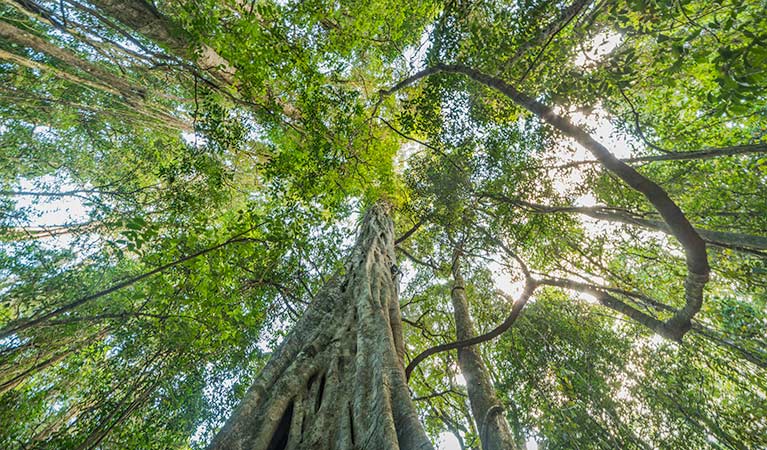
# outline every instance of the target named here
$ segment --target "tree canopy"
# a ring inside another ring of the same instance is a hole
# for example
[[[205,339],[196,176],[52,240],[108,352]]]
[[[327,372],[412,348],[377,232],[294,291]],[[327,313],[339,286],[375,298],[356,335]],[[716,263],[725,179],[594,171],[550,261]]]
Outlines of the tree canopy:
[[[471,343],[486,367],[517,445],[553,449],[767,449],[767,3],[757,0],[394,1],[256,0],[2,0],[0,12],[0,448],[113,449],[205,448],[272,355],[325,285],[345,271],[364,212],[381,200],[392,206],[397,264],[390,269],[399,283],[407,382],[420,419],[431,440],[479,450],[481,437],[459,366],[459,352]],[[454,295],[459,279],[477,336],[461,335]]]

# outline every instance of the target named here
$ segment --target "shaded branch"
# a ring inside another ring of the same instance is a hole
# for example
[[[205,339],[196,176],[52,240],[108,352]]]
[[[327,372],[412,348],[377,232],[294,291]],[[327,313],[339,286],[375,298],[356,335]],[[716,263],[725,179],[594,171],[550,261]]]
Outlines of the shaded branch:
[[[561,15],[555,21],[551,23],[536,36],[518,47],[513,56],[504,62],[504,70],[509,68],[518,61],[533,47],[544,41],[547,41],[543,48],[547,47],[553,37],[571,22],[571,20],[592,0],[577,0],[562,11]],[[534,60],[538,60],[537,56]]]
[[[545,40],[544,44],[533,59],[533,60],[519,79],[517,83],[522,83],[528,76],[535,67],[549,45],[553,40],[564,28],[568,26],[584,7],[591,3],[591,0],[577,0],[564,10],[560,18],[551,24],[531,42],[528,45],[520,47],[514,56],[506,64],[507,67],[514,63],[531,47],[539,42]]]

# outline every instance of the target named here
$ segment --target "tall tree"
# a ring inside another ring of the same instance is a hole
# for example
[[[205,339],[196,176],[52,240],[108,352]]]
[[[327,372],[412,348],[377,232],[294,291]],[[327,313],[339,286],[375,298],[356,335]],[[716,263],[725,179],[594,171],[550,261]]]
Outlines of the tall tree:
[[[477,348],[467,346],[458,349],[458,364],[466,380],[469,399],[483,449],[489,450],[502,449],[516,449],[518,444],[526,445],[515,441],[508,423],[503,413],[503,408],[497,397],[487,369]],[[451,301],[453,306],[456,326],[456,337],[460,340],[468,340],[476,336],[465,292],[466,288],[460,264],[461,254],[458,248],[454,256],[452,268],[453,282],[451,289]]]
[[[344,276],[323,287],[302,317],[261,372],[238,408],[209,448],[214,449],[372,448],[393,449],[431,449],[431,444],[420,425],[408,391],[404,371],[404,345],[399,307],[393,224],[389,216],[389,204],[379,203],[369,209],[361,223],[359,236],[348,261]]]

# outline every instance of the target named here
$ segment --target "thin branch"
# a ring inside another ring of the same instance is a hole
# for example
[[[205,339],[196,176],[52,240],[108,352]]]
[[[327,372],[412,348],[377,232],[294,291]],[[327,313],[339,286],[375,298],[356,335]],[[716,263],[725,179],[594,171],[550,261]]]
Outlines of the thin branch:
[[[654,155],[626,158],[621,159],[622,162],[627,163],[659,162],[666,161],[676,161],[701,160],[748,154],[762,154],[767,153],[767,144],[762,143],[756,144],[749,144],[724,147],[714,147],[693,151],[684,151],[672,152],[661,155]],[[552,167],[554,169],[563,169],[599,163],[599,160],[584,160],[582,161],[576,161]]]
[[[484,334],[468,339],[439,345],[430,348],[417,355],[408,365],[405,370],[406,379],[409,380],[410,376],[417,365],[427,358],[435,354],[474,345],[491,340],[501,335],[512,326],[521,313],[528,300],[534,292],[538,285],[534,280],[528,279],[525,287],[519,299],[513,304],[512,309],[508,317],[502,323],[492,330]]]
[[[394,241],[395,246],[405,241],[406,240],[416,232],[423,224],[423,219],[421,219],[411,228],[401,236]]]
[[[564,28],[568,26],[571,22],[580,12],[583,8],[591,2],[591,0],[577,0],[563,11],[562,17],[557,21],[549,25],[539,37],[540,40],[547,39],[542,47],[538,52],[531,63],[527,68],[518,81],[519,84],[523,83],[535,67],[549,45],[553,40]],[[514,62],[514,58],[510,61]]]
[[[438,148],[430,144],[405,134],[400,130],[395,127],[382,117],[378,118],[389,128],[397,134],[402,137],[430,149],[441,156],[448,160],[449,163],[462,173],[465,173],[465,169],[458,164],[448,155]]]
[[[419,259],[414,256],[403,248],[398,245],[395,250],[399,251],[405,255],[409,259],[415,263],[426,267],[430,268],[436,272],[440,271],[439,267],[432,262],[426,262]]]
[[[577,0],[563,10],[559,18],[551,23],[533,38],[518,47],[514,55],[504,62],[504,70],[506,70],[518,61],[534,46],[546,40],[546,42],[526,72],[527,74],[536,63],[542,53],[556,35],[570,23],[575,16],[587,5],[592,1],[590,0]],[[526,78],[523,75],[522,79]]]
[[[627,103],[632,113],[634,119],[634,123],[637,134],[644,143],[648,146],[663,153],[673,153],[672,151],[668,150],[657,145],[651,142],[645,135],[642,128],[640,121],[640,116],[633,103],[629,98],[624,92],[622,88],[618,85],[617,87],[619,92],[624,99]]]
[[[256,228],[258,225],[233,237],[222,243],[191,254],[174,261],[161,266],[137,276],[127,279],[108,288],[87,296],[78,299],[33,319],[27,320],[20,323],[11,323],[0,331],[0,340],[12,335],[43,323],[54,317],[71,310],[81,305],[104,296],[110,294],[171,268],[226,246],[233,243],[249,241],[249,239],[241,237]]]
[[[672,233],[667,224],[662,221],[646,219],[626,211],[605,207],[553,206],[536,204],[496,194],[482,193],[480,195],[494,200],[516,205],[525,208],[534,213],[575,213],[602,220],[622,223],[639,226],[668,234]],[[751,234],[716,231],[695,227],[695,230],[707,244],[719,247],[752,253],[762,257],[767,256],[762,250],[767,250],[767,237]]]
[[[465,397],[465,394],[459,391],[452,389],[449,389],[437,392],[433,392],[430,394],[425,396],[415,397],[412,399],[414,402],[421,401],[443,396],[449,394],[453,394]]]

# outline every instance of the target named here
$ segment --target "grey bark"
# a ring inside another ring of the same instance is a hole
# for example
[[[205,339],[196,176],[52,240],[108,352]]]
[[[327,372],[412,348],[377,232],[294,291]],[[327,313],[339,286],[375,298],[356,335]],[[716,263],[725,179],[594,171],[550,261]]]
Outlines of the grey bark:
[[[483,450],[508,450],[517,449],[515,440],[505,416],[503,407],[497,397],[487,369],[480,354],[477,346],[467,346],[458,349],[458,364],[465,379],[472,413],[476,424]],[[465,285],[460,265],[460,253],[456,252],[452,269],[453,275],[453,285],[451,293],[451,297],[456,325],[456,334],[458,340],[470,339],[476,336],[465,293]]]
[[[396,274],[392,269],[395,262],[393,228],[386,204],[377,204],[366,215],[344,276],[334,278],[320,292],[263,370],[239,406],[210,445],[208,450],[365,449],[433,449],[419,421],[407,387],[404,371],[404,351]]]
[[[105,70],[83,59],[74,53],[51,44],[45,40],[6,22],[0,21],[0,37],[4,38],[21,46],[45,53],[71,66],[81,70],[96,79],[102,90],[123,95],[129,98],[142,98],[144,93],[141,89]]]

